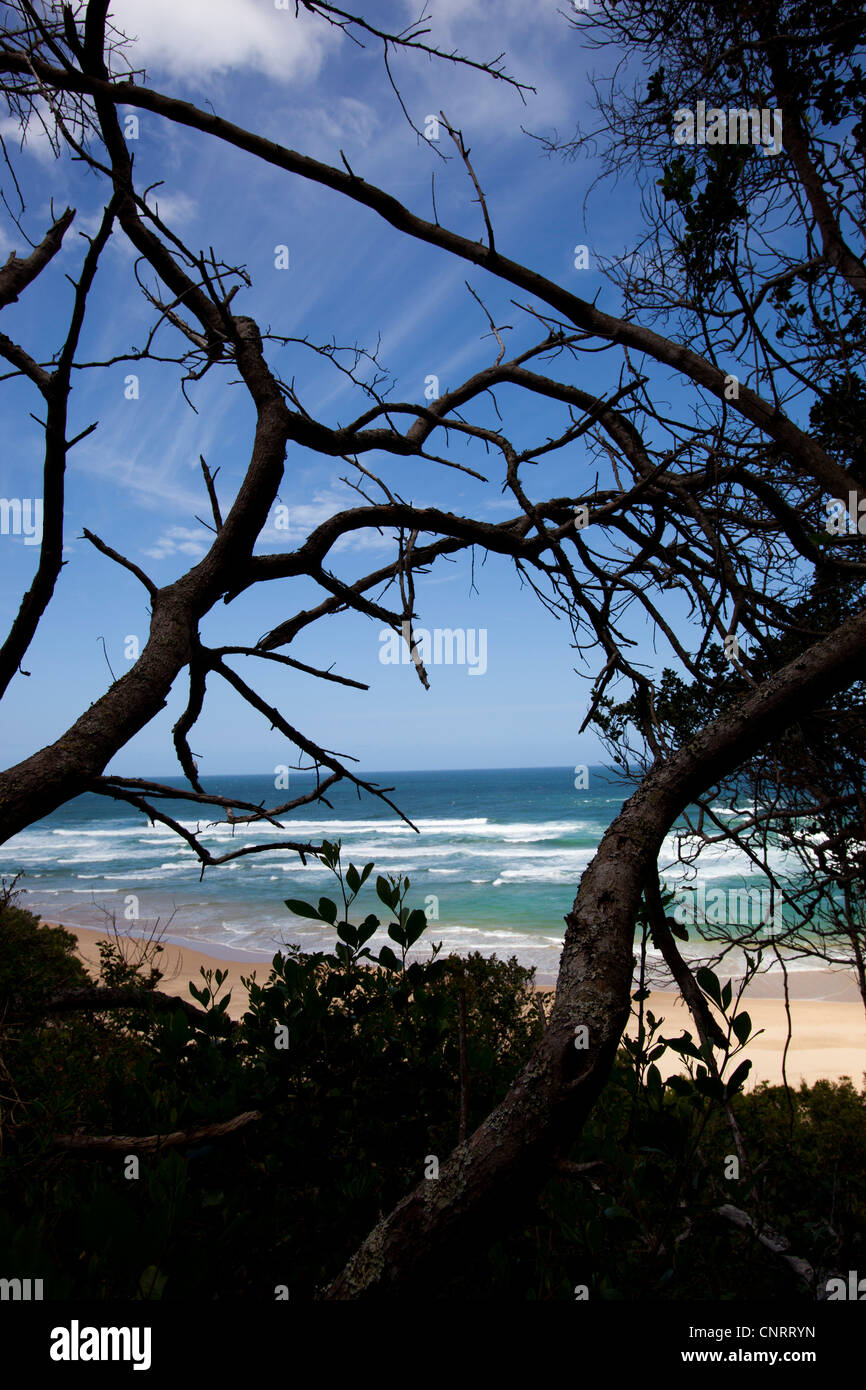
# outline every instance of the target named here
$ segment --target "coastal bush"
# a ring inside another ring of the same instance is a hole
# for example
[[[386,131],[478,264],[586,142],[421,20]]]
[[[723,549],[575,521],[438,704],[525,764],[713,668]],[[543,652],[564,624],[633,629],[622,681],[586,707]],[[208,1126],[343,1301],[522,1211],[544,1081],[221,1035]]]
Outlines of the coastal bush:
[[[84,966],[75,953],[77,942],[73,933],[41,924],[39,917],[17,905],[17,899],[21,894],[14,881],[4,880],[0,884],[0,1012],[26,1005],[37,1007],[53,994],[89,984],[90,979]]]
[[[312,1299],[335,1275],[382,1211],[424,1180],[503,1095],[541,1036],[545,1011],[530,970],[515,961],[419,952],[428,922],[408,904],[409,880],[341,866],[339,843],[324,848],[338,891],[314,904],[288,899],[291,911],[334,927],[335,949],[306,953],[291,944],[275,954],[265,979],[247,978],[249,1009],[236,1025],[229,1019],[225,971],[207,971],[191,991],[198,1009],[161,1008],[158,986],[142,962],[139,994],[130,1008],[44,1013],[50,996],[89,983],[68,934],[7,903],[0,913],[0,979],[3,990],[3,1147],[0,1159],[0,1246],[4,1267],[45,1280],[46,1297],[149,1299]],[[757,1235],[771,1226],[819,1276],[856,1266],[866,1218],[866,1094],[847,1084],[821,1083],[793,1094],[766,1085],[743,1095],[741,1066],[719,1081],[719,1066],[690,1034],[668,1039],[637,989],[638,1031],[621,1049],[612,1076],[579,1140],[558,1154],[541,1194],[481,1240],[441,1279],[441,1298],[575,1299],[814,1298],[814,1292]],[[179,1130],[187,1139],[154,1149],[64,1149],[64,1136],[165,1136]],[[733,1062],[748,1029],[728,991],[702,972],[703,995],[729,1029]],[[662,1080],[657,1063],[672,1048],[683,1060],[683,1072]],[[379,905],[353,924],[350,913],[367,885]],[[747,1158],[733,1178],[733,1122]],[[116,959],[102,959],[102,987],[116,986]],[[752,1228],[735,1224],[722,1208],[744,1211]],[[213,1125],[248,1117],[230,1133],[213,1133]],[[390,945],[370,946],[383,923]]]

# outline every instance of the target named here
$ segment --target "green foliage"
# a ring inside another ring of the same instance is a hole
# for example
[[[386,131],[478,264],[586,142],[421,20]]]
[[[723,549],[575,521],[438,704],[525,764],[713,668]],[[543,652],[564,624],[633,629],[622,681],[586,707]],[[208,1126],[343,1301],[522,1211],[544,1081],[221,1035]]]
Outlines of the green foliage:
[[[0,893],[0,1015],[7,1010],[25,1007],[37,1008],[52,995],[89,984],[90,979],[83,965],[75,954],[76,936],[65,929],[41,924],[39,918],[14,903],[18,893],[4,881]]]
[[[226,971],[205,971],[190,991],[202,1010],[200,1019],[152,1010],[152,990],[143,989],[140,1007],[120,1012],[37,1017],[14,1006],[5,1019],[3,1094],[18,1096],[4,1126],[0,1174],[0,1241],[7,1267],[45,1279],[47,1297],[272,1300],[276,1285],[289,1285],[293,1301],[308,1299],[337,1272],[379,1216],[423,1179],[428,1155],[444,1160],[459,1140],[462,1090],[471,1130],[491,1111],[531,1055],[544,1026],[530,971],[512,960],[418,954],[419,925],[406,878],[371,878],[373,867],[342,869],[336,844],[326,849],[337,887],[336,897],[302,905],[335,928],[335,950],[305,954],[292,945],[276,954],[264,979],[248,978],[249,1009],[236,1026],[227,1017]],[[688,1030],[674,1038],[644,1005],[639,1036],[625,1039],[612,1078],[588,1124],[545,1187],[475,1244],[440,1286],[441,1298],[571,1299],[578,1283],[600,1298],[809,1297],[782,1263],[715,1213],[731,1200],[789,1236],[798,1254],[820,1265],[853,1259],[866,1217],[866,1097],[849,1085],[803,1088],[789,1107],[775,1088],[742,1095],[746,1069],[737,1056],[752,1023],[717,977],[705,971],[698,980],[729,1041],[713,1056]],[[66,934],[14,909],[9,933],[0,912],[0,973],[12,1001],[22,998],[24,981],[39,980],[43,998],[82,979]],[[153,1135],[205,1127],[253,1108],[262,1118],[230,1135],[140,1155],[140,1177],[128,1179],[120,1152],[84,1159],[57,1152],[56,1133]],[[762,1156],[757,1177],[724,1178],[726,1158],[734,1151],[726,1113],[732,1107],[745,1138]],[[387,909],[390,939],[400,950],[369,950],[371,915],[355,903],[364,889]],[[465,1020],[465,1072],[461,1067],[461,1015]],[[679,1059],[680,1071],[664,1077],[669,1059]]]
[[[129,959],[126,955],[120,941],[116,939],[112,941],[104,940],[97,941],[97,949],[100,960],[100,980],[107,987],[124,987],[135,986],[145,989],[155,989],[162,977],[162,973],[149,958],[151,952],[146,952],[141,959]],[[156,942],[152,948],[153,955],[161,953],[163,948]]]
[[[742,190],[743,174],[752,151],[744,146],[706,146],[702,186],[698,185],[697,169],[680,154],[674,155],[664,166],[662,176],[657,182],[664,199],[678,207],[682,221],[679,249],[687,282],[697,295],[708,296],[721,279],[720,266],[733,255],[736,243],[735,228],[746,216],[746,199]]]

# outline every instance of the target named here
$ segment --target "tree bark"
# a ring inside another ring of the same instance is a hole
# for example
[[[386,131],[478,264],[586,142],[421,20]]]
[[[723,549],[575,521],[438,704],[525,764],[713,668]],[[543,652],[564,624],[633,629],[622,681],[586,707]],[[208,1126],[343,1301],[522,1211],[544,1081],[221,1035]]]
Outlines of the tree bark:
[[[699,792],[740,765],[768,736],[791,723],[856,677],[866,655],[866,613],[851,619],[701,731],[689,744],[651,770],[602,838],[599,849],[584,874],[567,926],[554,1006],[548,1029],[532,1057],[505,1097],[465,1144],[458,1147],[440,1168],[439,1180],[424,1180],[379,1222],[322,1297],[329,1301],[407,1295],[433,1283],[499,1221],[507,1221],[509,1199],[528,1197],[545,1176],[555,1147],[575,1140],[608,1076],[629,1013],[633,966],[633,933],[640,897],[651,874],[655,874],[662,841],[676,818]],[[587,1027],[589,1048],[577,1050],[575,1028]]]
[[[73,1153],[88,1155],[109,1152],[134,1152],[157,1153],[167,1148],[196,1144],[203,1140],[221,1138],[230,1135],[262,1118],[262,1112],[253,1110],[238,1115],[227,1121],[215,1123],[187,1131],[175,1131],[162,1135],[137,1136],[119,1135],[97,1136],[79,1134],[54,1136],[54,1146]]]

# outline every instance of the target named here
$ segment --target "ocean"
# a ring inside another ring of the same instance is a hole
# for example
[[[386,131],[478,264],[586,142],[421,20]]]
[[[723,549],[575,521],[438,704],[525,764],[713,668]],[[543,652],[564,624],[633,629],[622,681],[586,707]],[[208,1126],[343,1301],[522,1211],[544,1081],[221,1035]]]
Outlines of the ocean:
[[[362,913],[384,911],[374,892],[377,873],[407,876],[411,884],[409,903],[427,910],[430,929],[415,949],[424,956],[430,941],[441,942],[445,951],[494,953],[535,967],[538,984],[555,981],[564,932],[564,915],[570,910],[582,872],[633,786],[616,772],[597,766],[575,779],[575,768],[557,768],[364,773],[366,779],[394,789],[390,796],[419,828],[417,834],[378,800],[341,784],[328,794],[329,807],[320,803],[291,811],[280,832],[268,825],[208,825],[209,809],[178,800],[167,808],[215,853],[275,839],[343,841],[343,864],[375,861],[375,869],[359,900]],[[302,865],[296,853],[281,850],[250,855],[204,871],[188,846],[170,828],[151,824],[135,809],[91,793],[82,795],[7,842],[0,851],[0,874],[21,874],[22,904],[52,922],[103,929],[113,918],[124,933],[148,932],[157,921],[167,940],[231,958],[238,952],[267,961],[282,944],[296,941],[305,950],[333,948],[335,933],[288,912],[284,899],[332,896],[333,878],[317,859]],[[718,845],[700,854],[700,892],[719,887],[733,896],[759,881],[746,858]],[[312,776],[292,772],[290,791],[276,792],[271,778],[235,776],[205,779],[206,789],[250,802],[274,804],[312,788]],[[671,888],[685,881],[676,866],[676,827],[666,842],[659,862]],[[387,940],[383,929],[369,945]],[[182,788],[180,779],[157,779]]]

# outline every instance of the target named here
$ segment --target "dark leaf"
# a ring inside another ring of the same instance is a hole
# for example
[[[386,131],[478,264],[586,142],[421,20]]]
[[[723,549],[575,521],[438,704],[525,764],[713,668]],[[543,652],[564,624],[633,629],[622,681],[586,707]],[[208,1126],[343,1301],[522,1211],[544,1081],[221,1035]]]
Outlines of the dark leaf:
[[[421,909],[415,909],[409,915],[406,925],[406,931],[407,945],[410,946],[414,944],[423,933],[428,924],[425,912]]]
[[[377,878],[376,889],[379,899],[387,906],[393,910],[396,906],[399,894],[398,889],[392,887],[388,880],[380,874]]]
[[[730,1097],[740,1090],[752,1066],[752,1059],[745,1059],[737,1067],[727,1083],[726,1092],[726,1096]]]
[[[398,971],[402,969],[401,963],[393,951],[389,946],[386,945],[381,948],[378,958],[380,964],[393,971]]]
[[[715,973],[706,967],[701,967],[696,974],[696,979],[702,991],[720,1007],[722,1007],[722,997],[720,984]]]
[[[365,918],[363,923],[357,929],[357,941],[359,945],[362,945],[372,937],[380,924],[379,920],[375,915],[371,914]]]
[[[321,920],[319,912],[316,908],[309,904],[300,900],[285,900],[285,905],[296,915],[305,918],[317,920]]]

